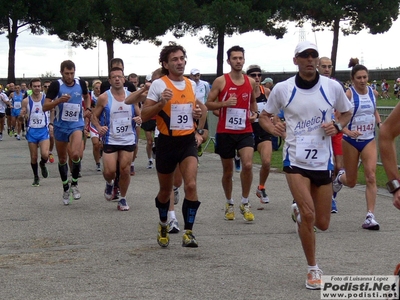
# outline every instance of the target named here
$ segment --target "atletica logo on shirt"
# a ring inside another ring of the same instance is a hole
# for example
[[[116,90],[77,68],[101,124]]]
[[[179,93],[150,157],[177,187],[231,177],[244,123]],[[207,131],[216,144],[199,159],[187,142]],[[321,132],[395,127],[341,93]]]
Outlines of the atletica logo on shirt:
[[[362,106],[361,104],[361,109],[367,109],[372,107],[372,105],[368,104],[363,104]]]
[[[295,127],[294,130],[294,134],[296,135],[300,135],[306,132],[306,131],[310,132],[319,129],[322,123],[326,122],[326,118],[327,110],[320,110],[321,114],[321,116],[315,116],[310,119],[298,122]]]

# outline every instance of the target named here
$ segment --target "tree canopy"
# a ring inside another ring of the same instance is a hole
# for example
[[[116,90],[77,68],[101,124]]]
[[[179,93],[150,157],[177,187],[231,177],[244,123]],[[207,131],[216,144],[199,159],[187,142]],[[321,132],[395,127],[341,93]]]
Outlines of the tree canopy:
[[[170,29],[177,38],[187,34],[196,35],[203,29],[207,29],[209,33],[199,37],[199,41],[211,48],[217,47],[217,76],[223,73],[224,49],[224,37],[254,31],[262,31],[265,35],[282,38],[286,31],[285,20],[296,21],[300,27],[306,20],[311,20],[314,30],[323,30],[327,28],[333,31],[333,38],[331,58],[335,67],[338,45],[339,29],[346,35],[358,33],[361,29],[368,29],[371,34],[383,33],[390,29],[393,23],[398,18],[400,1],[376,0],[282,0],[278,1],[250,0],[128,0],[121,1],[109,0],[16,0],[12,1],[0,0],[0,34],[6,33],[9,41],[8,82],[15,81],[15,69],[16,41],[20,30],[29,30],[34,34],[41,34],[45,32],[58,35],[61,39],[70,41],[74,47],[80,45],[84,48],[95,48],[98,40],[106,41],[108,60],[114,57],[113,43],[118,40],[123,43],[138,43],[142,41],[150,41],[157,45],[161,44],[160,38]]]
[[[20,31],[28,29],[34,34],[43,34],[43,26],[42,21],[46,18],[43,9],[46,1],[40,0],[36,0],[32,1],[28,0],[13,0],[15,1],[0,0],[0,34],[6,34],[8,39],[8,44],[9,48],[8,55],[8,73],[7,78],[8,82],[15,82],[15,66],[16,44],[17,38]]]
[[[372,34],[384,33],[390,29],[393,23],[398,18],[400,1],[378,0],[310,0],[286,1],[282,5],[281,18],[297,21],[300,27],[306,20],[310,20],[315,31],[327,29],[333,31],[333,39],[331,57],[333,65],[333,76],[335,70],[340,29],[344,35],[355,34],[359,33],[361,30],[366,29]]]
[[[261,0],[194,0],[196,7],[195,9],[186,13],[184,17],[185,24],[180,24],[175,27],[175,33],[179,32],[179,29],[184,32],[189,32],[193,35],[197,33],[200,29],[208,29],[210,33],[199,38],[200,42],[205,44],[211,48],[217,47],[217,75],[223,74],[224,40],[225,36],[231,36],[235,34],[240,34],[252,31],[260,31],[269,36],[274,36],[281,39],[286,32],[286,27],[280,21],[276,13],[278,8],[277,4],[269,1]]]
[[[162,44],[158,37],[165,34],[168,29],[180,22],[180,13],[177,7],[179,1],[173,0],[126,0],[122,1],[106,0],[81,0],[75,8],[70,6],[62,13],[68,21],[68,15],[75,14],[75,22],[61,23],[53,24],[49,32],[53,34],[57,34],[61,39],[70,41],[74,47],[80,45],[85,49],[90,48],[94,48],[99,40],[105,41],[107,45],[107,54],[109,62],[114,56],[114,52],[113,43],[117,40],[123,43],[137,43],[141,41],[150,41],[157,45]],[[83,4],[85,13],[82,15],[82,6]],[[69,12],[67,11],[74,9],[74,11]]]

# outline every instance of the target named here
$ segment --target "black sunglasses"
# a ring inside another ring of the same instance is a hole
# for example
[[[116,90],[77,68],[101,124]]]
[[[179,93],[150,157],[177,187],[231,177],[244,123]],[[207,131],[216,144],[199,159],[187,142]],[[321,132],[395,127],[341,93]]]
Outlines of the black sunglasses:
[[[45,88],[49,88],[49,86],[47,85],[42,86]]]
[[[257,77],[261,77],[261,73],[252,73],[248,75],[251,76],[253,78]]]
[[[311,55],[312,58],[318,58],[319,55],[318,52],[314,51],[306,52],[308,51],[304,51],[302,52],[297,54],[296,57],[307,58]]]

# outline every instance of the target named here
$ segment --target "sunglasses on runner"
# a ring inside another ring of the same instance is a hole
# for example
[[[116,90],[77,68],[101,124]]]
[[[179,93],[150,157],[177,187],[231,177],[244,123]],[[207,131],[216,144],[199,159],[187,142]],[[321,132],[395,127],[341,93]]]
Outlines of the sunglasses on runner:
[[[296,57],[307,58],[311,55],[312,58],[318,58],[319,55],[318,52],[314,51],[304,51],[302,52],[297,54]]]
[[[252,73],[248,75],[252,77],[252,78],[259,77],[261,78],[261,73]]]

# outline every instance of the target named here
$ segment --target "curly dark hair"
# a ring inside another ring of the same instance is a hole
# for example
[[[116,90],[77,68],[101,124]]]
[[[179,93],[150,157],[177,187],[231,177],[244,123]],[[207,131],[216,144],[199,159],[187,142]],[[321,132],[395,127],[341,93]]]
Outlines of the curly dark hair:
[[[348,67],[351,68],[359,64],[359,59],[357,58],[351,58],[349,62]]]
[[[169,55],[178,51],[182,51],[185,58],[187,58],[186,54],[186,50],[180,45],[174,42],[169,42],[169,44],[163,47],[163,48],[160,53],[159,59],[159,63],[161,64],[162,69],[162,73],[163,75],[167,75],[169,74],[169,70],[165,68],[164,68],[163,64],[164,62],[167,63],[168,61]]]

